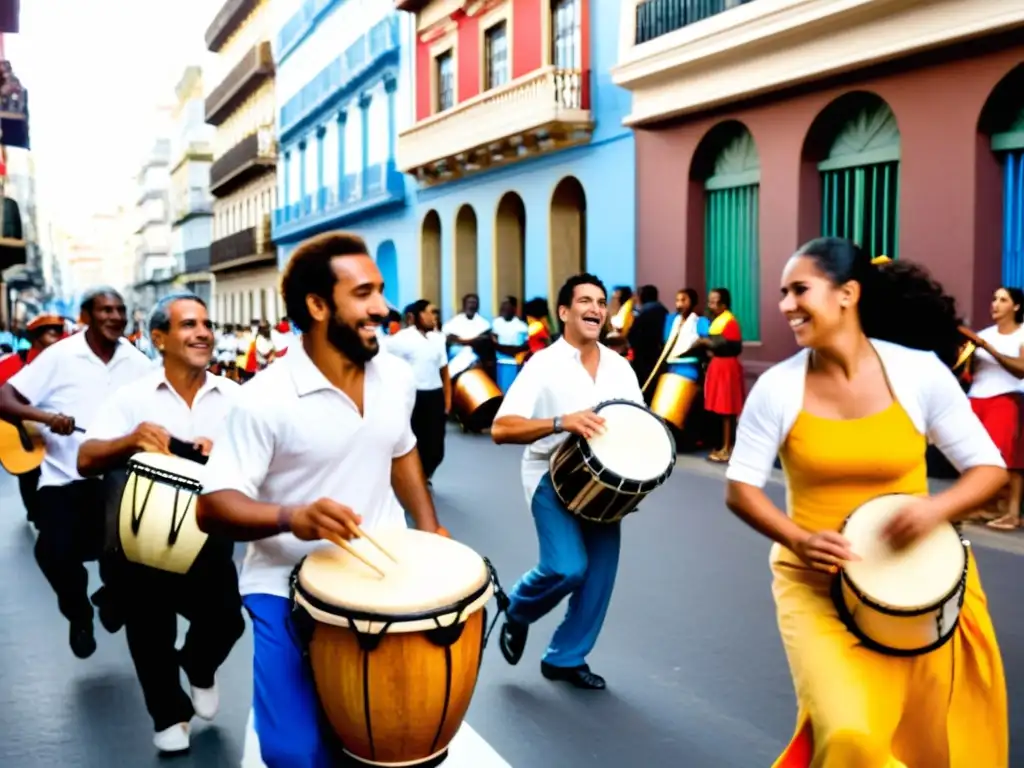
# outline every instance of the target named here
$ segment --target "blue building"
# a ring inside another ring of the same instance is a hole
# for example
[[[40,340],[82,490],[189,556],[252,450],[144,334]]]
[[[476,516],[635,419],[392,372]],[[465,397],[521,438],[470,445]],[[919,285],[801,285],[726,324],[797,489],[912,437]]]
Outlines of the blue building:
[[[424,298],[439,301],[445,318],[458,311],[464,293],[478,292],[483,314],[493,317],[504,294],[524,300],[545,296],[553,303],[558,288],[567,277],[584,269],[600,276],[609,285],[634,283],[634,149],[632,133],[621,124],[630,107],[630,94],[611,84],[609,72],[618,54],[620,4],[614,0],[505,0],[495,3],[460,3],[454,0],[399,0],[398,7],[416,17],[415,121],[398,136],[398,168],[416,177],[419,184],[415,207],[416,248],[399,252],[399,275],[403,287],[412,282]]]
[[[396,168],[396,136],[402,125],[410,121],[411,19],[395,11],[389,0],[305,0],[298,11],[285,21],[275,40],[278,144],[278,206],[273,217],[273,239],[278,247],[279,264],[283,267],[293,249],[307,237],[339,228],[364,236],[384,275],[387,300],[396,308],[411,300],[417,288],[401,278],[400,261],[412,258],[416,248],[415,210],[409,202],[415,184]]]

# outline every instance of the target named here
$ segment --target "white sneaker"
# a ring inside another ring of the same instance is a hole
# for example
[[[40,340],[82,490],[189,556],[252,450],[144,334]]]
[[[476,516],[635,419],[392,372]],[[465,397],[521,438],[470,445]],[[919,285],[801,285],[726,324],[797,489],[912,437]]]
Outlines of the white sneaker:
[[[190,746],[189,724],[185,723],[178,723],[162,731],[155,733],[153,742],[157,749],[162,753],[175,753],[188,751]]]
[[[219,708],[219,694],[216,680],[211,688],[200,688],[190,684],[192,704],[196,715],[201,718],[209,721],[213,719],[217,713]]]

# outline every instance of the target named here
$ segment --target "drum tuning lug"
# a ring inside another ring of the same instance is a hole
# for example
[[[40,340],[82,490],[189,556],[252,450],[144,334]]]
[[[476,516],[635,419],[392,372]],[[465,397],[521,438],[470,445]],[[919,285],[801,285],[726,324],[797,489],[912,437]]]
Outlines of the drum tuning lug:
[[[970,540],[966,539],[961,539],[963,546],[968,547],[972,546]]]

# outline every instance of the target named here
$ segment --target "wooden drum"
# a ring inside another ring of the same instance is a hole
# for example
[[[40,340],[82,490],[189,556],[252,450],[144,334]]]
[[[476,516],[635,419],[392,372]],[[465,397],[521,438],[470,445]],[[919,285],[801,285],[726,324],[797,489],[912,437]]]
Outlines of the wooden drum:
[[[449,745],[463,721],[473,695],[482,654],[486,619],[485,605],[495,591],[488,563],[469,547],[444,537],[415,530],[396,529],[374,533],[376,540],[399,561],[391,562],[364,540],[354,540],[351,545],[385,572],[383,578],[341,548],[329,547],[315,551],[303,560],[293,581],[294,602],[314,620],[308,647],[316,688],[327,717],[348,755],[364,764],[378,766],[433,766],[445,761]]]
[[[651,403],[651,411],[681,431],[684,429],[687,416],[700,390],[700,385],[696,382],[686,378],[680,374],[668,372],[663,374],[659,377]]]
[[[460,421],[468,431],[479,432],[490,427],[502,401],[503,395],[498,386],[482,368],[472,368],[459,375],[454,383],[453,408]]]
[[[890,655],[911,656],[927,653],[944,645],[956,630],[964,597],[969,559],[968,544],[952,524],[943,524],[904,550],[894,550],[883,538],[882,531],[895,514],[915,496],[893,494],[875,498],[859,507],[847,520],[842,531],[860,560],[846,563],[835,580],[832,593],[838,611],[845,624],[868,648]]]

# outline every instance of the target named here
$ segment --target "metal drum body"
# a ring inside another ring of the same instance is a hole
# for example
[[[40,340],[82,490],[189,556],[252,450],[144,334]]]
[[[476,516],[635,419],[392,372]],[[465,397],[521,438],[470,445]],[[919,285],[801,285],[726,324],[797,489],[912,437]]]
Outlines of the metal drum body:
[[[899,509],[915,497],[893,494],[876,498],[859,507],[847,520],[842,531],[861,560],[847,563],[837,576],[831,593],[840,616],[849,629],[868,647],[887,655],[912,656],[927,653],[944,645],[956,630],[965,593],[969,556],[968,544],[951,523],[942,525],[903,551],[894,551],[882,537],[882,530]]]
[[[700,392],[700,384],[677,373],[668,372],[663,374],[659,377],[651,403],[651,411],[680,430],[684,429],[687,416]]]
[[[606,419],[606,432],[587,440],[574,435],[567,438],[551,455],[549,466],[554,491],[570,513],[590,522],[607,523],[617,522],[634,510],[647,495],[666,481],[673,470],[676,457],[674,439],[663,421],[643,405],[624,400],[612,400],[599,405],[593,410]]]
[[[202,487],[203,465],[175,456],[147,452],[136,454],[128,463],[127,478],[121,498],[118,527],[121,549],[129,561],[166,571],[181,574],[187,573],[208,539],[208,535],[199,529],[196,517],[196,506]]]
[[[453,400],[453,407],[462,424],[470,431],[478,432],[490,427],[502,401],[503,394],[491,377],[482,368],[473,368],[460,374],[454,383]]]
[[[293,601],[314,621],[308,649],[317,691],[325,713],[348,755],[361,763],[374,766],[433,767],[446,760],[448,747],[463,722],[475,689],[483,647],[487,602],[495,592],[488,563],[469,547],[443,537],[414,530],[394,529],[375,532],[375,538],[399,561],[392,563],[361,539],[350,544],[387,573],[383,578],[341,548],[327,547],[313,552],[303,561],[293,581]]]

